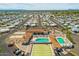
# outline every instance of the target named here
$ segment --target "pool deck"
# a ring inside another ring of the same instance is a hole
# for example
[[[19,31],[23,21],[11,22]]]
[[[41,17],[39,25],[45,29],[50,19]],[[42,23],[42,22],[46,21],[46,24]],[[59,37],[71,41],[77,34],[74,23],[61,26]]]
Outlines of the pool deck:
[[[51,41],[55,48],[62,48],[62,47],[56,40],[53,35],[49,35],[50,41]]]
[[[28,52],[31,53],[32,56],[53,56],[56,55],[54,54],[54,48],[62,48],[62,46],[58,43],[58,41],[56,40],[56,36],[53,35],[61,36],[61,35],[57,35],[58,33],[55,34],[55,33],[53,33],[45,36],[44,35],[36,35],[36,36],[33,36],[33,32],[39,32],[39,29],[38,30],[31,30],[31,29],[25,32],[26,33],[22,32],[22,33],[18,33],[17,31],[15,34],[13,34],[14,36],[10,36],[10,38],[9,39],[11,39],[12,42],[14,42],[14,44],[18,48],[23,51],[27,54]],[[41,44],[40,43],[39,44],[37,43],[37,44],[31,44],[31,43],[29,45],[26,45],[24,46],[22,45],[22,43],[27,41],[32,42],[33,41],[34,42],[37,38],[48,38],[48,41],[51,42],[50,44],[45,43]],[[40,29],[40,32],[46,31],[45,30],[42,30]],[[32,37],[32,38],[29,38]],[[18,35],[20,35],[18,36]],[[64,37],[64,36],[62,35]],[[17,38],[15,39],[15,38]],[[30,32],[31,31],[31,32]],[[18,34],[17,33],[18,33]],[[15,36],[16,36],[16,37]],[[30,41],[29,40],[30,40]]]
[[[34,41],[39,38],[47,38],[49,43],[50,41],[49,37],[34,37],[33,36],[32,41]]]

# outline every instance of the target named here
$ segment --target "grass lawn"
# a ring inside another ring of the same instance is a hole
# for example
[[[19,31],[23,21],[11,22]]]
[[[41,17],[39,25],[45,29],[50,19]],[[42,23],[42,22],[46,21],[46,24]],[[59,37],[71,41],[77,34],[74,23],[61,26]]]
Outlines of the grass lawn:
[[[0,46],[0,53],[1,53],[5,52],[5,48],[1,45]]]
[[[51,56],[52,54],[52,53],[49,43],[48,45],[46,44],[34,44],[32,50],[32,56]]]

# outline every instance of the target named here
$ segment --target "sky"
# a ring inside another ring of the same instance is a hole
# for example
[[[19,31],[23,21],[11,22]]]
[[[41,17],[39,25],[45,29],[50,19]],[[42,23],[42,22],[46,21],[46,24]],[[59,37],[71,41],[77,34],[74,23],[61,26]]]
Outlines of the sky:
[[[3,3],[1,4],[0,2],[0,10],[16,10],[20,9],[29,10],[61,10],[74,9],[79,9],[79,3]]]

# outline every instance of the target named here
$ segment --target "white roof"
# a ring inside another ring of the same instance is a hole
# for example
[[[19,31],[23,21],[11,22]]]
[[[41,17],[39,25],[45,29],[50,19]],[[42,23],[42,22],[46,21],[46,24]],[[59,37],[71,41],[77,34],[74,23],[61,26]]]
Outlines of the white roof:
[[[79,28],[77,28],[73,27],[72,30],[73,31],[79,31]]]
[[[7,27],[9,28],[16,27],[13,25],[9,26]]]
[[[31,26],[35,26],[37,24],[31,24]]]
[[[6,32],[10,30],[11,29],[5,28],[0,28],[0,32]]]
[[[23,38],[23,35],[14,35],[12,36],[8,37],[11,39],[19,38]]]
[[[75,25],[75,27],[79,27],[79,25]]]
[[[25,32],[16,32],[13,34],[25,34]]]
[[[50,26],[56,26],[58,24],[52,23],[54,24],[50,24]]]

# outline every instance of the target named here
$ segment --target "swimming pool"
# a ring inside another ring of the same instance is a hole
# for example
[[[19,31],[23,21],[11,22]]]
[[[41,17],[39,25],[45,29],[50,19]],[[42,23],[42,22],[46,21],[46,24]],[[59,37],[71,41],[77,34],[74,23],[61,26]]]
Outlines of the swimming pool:
[[[62,45],[65,43],[63,38],[61,37],[57,37],[57,42],[58,40],[59,44],[63,44]]]
[[[49,42],[49,39],[47,38],[38,38],[34,41],[38,43],[45,43]]]

